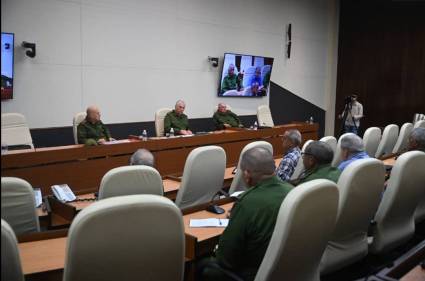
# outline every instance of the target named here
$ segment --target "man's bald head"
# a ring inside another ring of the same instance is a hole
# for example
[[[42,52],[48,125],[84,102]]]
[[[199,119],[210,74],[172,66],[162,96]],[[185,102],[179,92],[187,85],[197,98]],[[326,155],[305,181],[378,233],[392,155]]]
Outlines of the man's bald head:
[[[255,147],[246,151],[243,155],[241,161],[241,169],[244,174],[244,178],[247,184],[251,186],[255,185],[263,179],[273,176],[276,168],[272,153],[268,150],[264,148],[260,147]]]
[[[130,165],[144,165],[152,167],[154,167],[155,161],[154,156],[151,152],[146,149],[139,149],[131,156],[130,161]]]
[[[92,123],[96,123],[96,122],[100,121],[100,111],[98,107],[94,105],[93,105],[91,106],[90,106],[86,109],[87,117],[86,117],[88,121]]]

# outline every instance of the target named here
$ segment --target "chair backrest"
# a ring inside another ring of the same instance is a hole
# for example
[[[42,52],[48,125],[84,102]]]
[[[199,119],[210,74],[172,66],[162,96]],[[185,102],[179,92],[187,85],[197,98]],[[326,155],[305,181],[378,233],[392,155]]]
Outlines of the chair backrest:
[[[247,189],[247,187],[243,179],[243,174],[240,167],[241,163],[241,160],[245,152],[252,148],[256,147],[260,147],[269,150],[273,156],[273,147],[269,142],[263,141],[256,141],[248,144],[241,151],[238,163],[236,172],[229,189],[229,194],[231,194],[237,191],[243,191]]]
[[[322,138],[321,137],[320,141],[324,142],[328,144],[329,144],[332,149],[335,155],[337,144],[337,139],[333,136],[326,136]]]
[[[24,277],[23,275],[17,242],[16,237],[12,229],[9,225],[5,220],[1,219],[1,280],[20,281],[24,281]]]
[[[321,262],[321,273],[327,273],[332,272],[361,259],[367,255],[368,251],[367,233],[370,222],[379,206],[380,198],[383,191],[385,178],[385,169],[382,161],[372,158],[357,160],[350,164],[342,173],[337,184],[339,192],[339,199],[338,214],[335,229],[331,236]]]
[[[251,67],[246,68],[244,73],[243,80],[243,87],[245,87],[252,86],[249,83],[252,77],[254,77],[256,68],[255,66],[251,66]]]
[[[417,207],[424,193],[425,181],[425,175],[424,171],[425,163],[425,153],[418,151],[411,151],[405,153],[398,157],[392,169],[391,175],[385,192],[384,192],[382,200],[375,217],[376,224],[373,242],[370,249],[373,253],[380,253],[388,251],[397,247],[410,239],[413,235],[415,231],[414,214]]]
[[[273,127],[274,125],[274,124],[270,109],[268,105],[260,105],[257,109],[257,117],[258,125],[260,126],[264,126]]]
[[[380,158],[382,156],[392,153],[392,151],[396,142],[398,137],[399,129],[398,125],[394,124],[391,124],[386,126],[383,132],[381,140],[377,149],[377,151],[375,155],[376,158]]]
[[[416,124],[416,122],[421,120],[425,120],[425,114],[418,113],[414,114],[413,123],[414,124]]]
[[[78,134],[77,129],[79,124],[85,119],[87,115],[86,112],[80,112],[76,114],[75,115],[73,119],[73,132],[74,140],[75,144],[78,144]]]
[[[130,195],[110,198],[96,202],[81,211],[72,222],[68,235],[64,276],[64,281],[85,280],[97,281],[122,280],[183,280],[185,245],[184,226],[181,211],[167,198],[155,195]]]
[[[296,166],[293,174],[290,179],[292,180],[296,179],[300,176],[304,169],[303,159],[301,156],[297,163],[297,166]],[[307,140],[304,144],[302,148],[301,152],[304,152],[306,148],[313,140]]]
[[[161,108],[155,112],[155,127],[156,135],[157,137],[161,137],[164,136],[164,119],[168,112],[172,111],[172,109],[168,108]]]
[[[375,157],[375,155],[381,139],[381,129],[377,127],[369,127],[365,132],[363,136],[363,141],[365,149],[365,152],[371,157]]]
[[[425,128],[425,120],[420,120],[416,122],[414,126],[414,128],[419,128],[417,127]]]
[[[38,217],[36,212],[34,191],[31,185],[26,181],[22,179],[13,177],[1,177],[1,218],[7,221],[17,235],[33,232],[36,232],[40,230]]]
[[[402,125],[398,138],[394,147],[392,153],[398,153],[402,151],[406,150],[408,144],[408,140],[409,136],[413,129],[413,124],[411,123],[406,123]]]
[[[417,223],[421,222],[425,220],[425,189],[424,192],[422,196],[421,195],[422,200],[419,203],[415,211],[415,223]]]
[[[203,146],[195,149],[191,151],[186,160],[183,173],[181,185],[178,191],[177,196],[175,201],[176,205],[182,209],[211,201],[215,194],[222,189],[223,185],[226,162],[226,154],[223,148],[216,146]]]
[[[341,162],[342,161],[341,156],[341,140],[348,135],[355,135],[352,133],[346,133],[342,135],[341,135],[338,141],[334,155],[333,159],[332,164],[333,167],[337,167]]]
[[[105,174],[102,179],[99,190],[99,199],[103,199],[116,196],[142,194],[163,195],[163,183],[159,172],[154,168],[142,165],[136,165],[134,166],[125,166],[112,169]]]
[[[289,193],[281,205],[274,230],[268,247],[262,262],[256,276],[255,281],[271,281],[286,280],[297,281],[319,281],[319,274],[318,270],[321,257],[334,227],[338,203],[338,191],[335,183],[328,180],[320,179],[308,182],[300,185]]]
[[[1,131],[2,143],[9,145],[7,146],[18,145],[28,145],[34,148],[34,147],[29,127],[28,127],[25,116],[21,114],[17,113],[1,113]]]

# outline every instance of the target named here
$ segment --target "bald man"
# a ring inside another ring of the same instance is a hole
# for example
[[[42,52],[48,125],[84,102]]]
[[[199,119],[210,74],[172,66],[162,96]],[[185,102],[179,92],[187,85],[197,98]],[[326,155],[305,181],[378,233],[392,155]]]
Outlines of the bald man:
[[[213,116],[213,120],[215,124],[217,130],[222,130],[226,128],[235,127],[243,127],[237,115],[231,111],[227,110],[227,106],[223,103],[219,103],[217,111],[215,112]]]
[[[164,129],[165,133],[169,133],[172,127],[174,132],[177,135],[189,135],[193,134],[189,127],[188,119],[187,115],[184,114],[185,106],[186,106],[184,101],[182,100],[178,100],[175,105],[175,109],[168,113],[167,114],[164,119]]]
[[[100,119],[100,113],[99,109],[95,106],[89,106],[86,111],[87,115],[85,119],[79,124],[77,129],[78,141],[79,144],[92,145],[96,145],[101,144],[112,139],[109,131],[105,125],[104,125]]]

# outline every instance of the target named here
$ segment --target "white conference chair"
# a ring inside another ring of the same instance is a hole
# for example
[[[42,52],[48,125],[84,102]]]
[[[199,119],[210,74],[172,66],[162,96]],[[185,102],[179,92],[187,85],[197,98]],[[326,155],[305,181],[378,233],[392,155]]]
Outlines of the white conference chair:
[[[413,124],[411,123],[406,123],[402,125],[398,138],[394,147],[392,153],[398,153],[403,151],[407,149],[408,143],[408,139],[413,129]]]
[[[1,219],[1,280],[16,281],[24,281],[24,277],[23,275],[17,242],[16,237],[12,229],[9,225],[5,220]]]
[[[425,120],[425,114],[418,113],[414,114],[413,123],[414,124],[416,124],[416,122],[421,120]]]
[[[154,168],[142,165],[135,166],[125,166],[112,169],[105,174],[102,179],[99,190],[99,199],[103,199],[116,196],[143,194],[150,194],[163,196],[163,183],[159,172]]]
[[[355,135],[352,133],[346,133],[342,135],[341,135],[338,141],[334,155],[332,163],[333,168],[334,167],[338,167],[338,165],[342,162],[341,155],[341,141],[345,136],[350,135]]]
[[[167,198],[155,195],[131,195],[110,198],[96,202],[81,211],[73,221],[69,230],[66,251],[66,257],[63,281],[86,281],[145,280],[162,280],[166,281],[183,280],[184,268],[185,244],[184,226],[181,211]]]
[[[383,189],[385,178],[385,169],[382,161],[372,158],[358,160],[350,164],[342,173],[337,184],[339,192],[339,201],[338,214],[335,229],[330,238],[321,261],[321,273],[324,274],[338,270],[361,259],[367,255],[368,251],[368,247],[367,234],[370,221],[373,217],[378,207]]]
[[[268,105],[260,105],[257,109],[257,117],[258,125],[261,126],[274,127],[274,124],[270,109]]]
[[[211,201],[216,193],[222,189],[223,185],[226,162],[226,154],[223,148],[216,146],[204,146],[192,150],[186,160],[183,173],[181,185],[177,193],[175,202],[178,207],[182,209]]]
[[[264,141],[256,141],[248,144],[241,151],[237,167],[236,172],[229,189],[229,194],[232,194],[237,191],[244,191],[248,188],[247,187],[243,179],[243,175],[240,167],[241,161],[242,158],[245,152],[255,147],[260,147],[269,150],[273,156],[273,149],[272,145],[268,142]]]
[[[162,108],[158,110],[157,110],[155,114],[155,127],[156,135],[157,137],[161,137],[164,136],[164,119],[168,112],[172,111],[172,109],[168,108]]]
[[[328,180],[321,179],[308,182],[300,185],[289,193],[281,205],[274,230],[268,247],[262,262],[256,276],[255,281],[278,281],[282,280],[301,281],[319,281],[319,267],[320,259],[325,249],[328,240],[334,228],[338,205],[338,190],[335,183]]]
[[[1,177],[1,218],[7,221],[17,235],[40,231],[39,220],[36,212],[34,191],[31,185],[26,181],[22,179],[13,177]]]
[[[21,145],[26,145],[34,148],[33,142],[27,122],[25,116],[21,114],[17,113],[1,113],[1,133],[2,141],[1,139],[2,144],[7,144],[8,146]]]
[[[333,136],[326,136],[322,138],[321,137],[320,141],[324,142],[328,144],[329,144],[332,149],[334,154],[336,153],[337,141],[337,139]]]
[[[78,144],[78,125],[85,119],[87,115],[86,112],[80,112],[76,114],[75,115],[73,119],[73,132],[74,140],[75,144]]]
[[[425,120],[420,120],[416,122],[414,126],[414,128],[419,128],[417,127],[425,128]]]
[[[394,147],[398,137],[399,132],[399,128],[398,125],[392,124],[386,126],[383,132],[381,140],[376,152],[375,157],[375,158],[379,158],[385,155],[392,153],[392,151]]]
[[[302,155],[297,163],[297,166],[296,166],[293,174],[290,179],[291,180],[297,179],[300,176],[304,169],[304,167],[303,160]],[[304,144],[301,150],[301,152],[305,152],[306,147],[314,140],[307,140]]]
[[[365,132],[363,136],[363,141],[365,149],[365,152],[371,157],[375,157],[375,155],[381,139],[381,129],[377,127],[369,127]]]
[[[383,253],[392,250],[406,242],[414,235],[415,229],[414,213],[424,193],[425,181],[425,175],[424,171],[425,163],[425,153],[418,151],[411,151],[405,153],[398,157],[392,169],[391,176],[389,180],[380,205],[374,219],[376,223],[373,233],[373,241],[370,246],[369,250],[375,254]]]

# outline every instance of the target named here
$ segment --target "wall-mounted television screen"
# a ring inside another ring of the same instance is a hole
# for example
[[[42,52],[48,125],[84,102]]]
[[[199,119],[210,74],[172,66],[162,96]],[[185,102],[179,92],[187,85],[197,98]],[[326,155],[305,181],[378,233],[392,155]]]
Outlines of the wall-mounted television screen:
[[[14,33],[3,33],[2,31],[1,36],[1,100],[8,99],[13,99],[13,89],[14,55]]]
[[[219,87],[218,96],[223,97],[267,97],[273,63],[274,58],[230,53],[225,53],[222,72]]]

